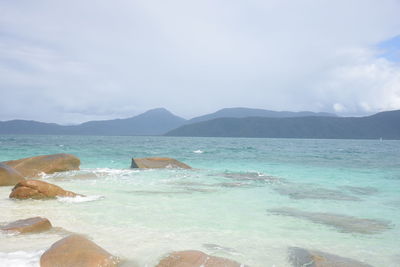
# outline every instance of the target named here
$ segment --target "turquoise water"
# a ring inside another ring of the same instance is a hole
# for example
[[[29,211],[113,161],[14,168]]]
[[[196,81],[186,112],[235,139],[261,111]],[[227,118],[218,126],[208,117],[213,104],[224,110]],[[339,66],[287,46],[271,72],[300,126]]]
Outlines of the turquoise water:
[[[64,228],[47,233],[20,236],[0,234],[0,266],[38,266],[39,255],[54,242],[70,232],[84,233],[98,244],[126,261],[126,266],[154,266],[163,255],[176,250],[198,249],[210,254],[230,258],[251,266],[289,266],[287,248],[293,246],[325,251],[365,262],[375,266],[400,266],[400,142],[382,140],[328,140],[150,137],[45,136],[0,136],[0,161],[53,153],[72,153],[81,159],[81,170],[45,176],[41,178],[88,197],[81,199],[73,199],[12,201],[7,198],[12,187],[0,187],[0,223],[33,216],[49,217],[54,226]],[[131,157],[171,156],[192,166],[194,170],[129,170]]]

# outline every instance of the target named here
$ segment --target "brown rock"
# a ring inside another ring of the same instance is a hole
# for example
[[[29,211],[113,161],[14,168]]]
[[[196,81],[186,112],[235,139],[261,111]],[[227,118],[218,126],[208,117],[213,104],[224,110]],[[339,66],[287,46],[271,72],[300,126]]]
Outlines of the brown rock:
[[[49,155],[39,156],[3,162],[5,164],[12,167],[20,173],[25,177],[35,177],[42,172],[48,174],[65,171],[74,170],[79,170],[80,162],[79,158],[73,155],[67,154],[55,154]]]
[[[0,186],[8,186],[17,184],[20,181],[24,180],[24,179],[20,173],[13,168],[7,165],[0,162]]]
[[[234,261],[229,259],[218,257],[208,255],[200,251],[192,250],[182,251],[174,252],[160,261],[156,267],[237,267],[244,266]]]
[[[331,254],[319,251],[313,250],[307,250],[302,248],[296,247],[290,247],[289,250],[289,260],[293,267],[301,267],[305,266],[312,267],[372,267],[372,266],[352,259],[346,258]]]
[[[26,180],[20,182],[13,188],[11,193],[9,197],[19,199],[26,199],[30,198],[34,199],[53,198],[58,196],[63,197],[73,197],[79,195],[70,191],[67,191],[58,186],[43,181],[33,180]]]
[[[191,169],[191,167],[181,162],[171,158],[151,157],[153,158],[133,158],[132,161],[131,168],[178,168]]]
[[[49,220],[45,218],[37,217],[35,217],[31,218],[14,221],[2,227],[1,226],[1,230],[6,231],[17,232],[22,233],[41,232],[46,231],[52,228],[52,226]]]
[[[53,244],[40,258],[40,267],[53,267],[55,266],[60,267],[113,267],[118,266],[118,258],[112,255],[91,241],[79,235],[74,234],[60,240]]]

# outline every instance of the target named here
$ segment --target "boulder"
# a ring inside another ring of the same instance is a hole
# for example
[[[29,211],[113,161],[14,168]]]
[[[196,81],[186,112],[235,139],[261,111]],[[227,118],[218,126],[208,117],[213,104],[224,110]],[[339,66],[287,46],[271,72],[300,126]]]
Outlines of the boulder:
[[[0,186],[8,186],[17,184],[20,181],[24,180],[23,176],[17,171],[13,168],[7,165],[0,162]]]
[[[131,168],[176,168],[191,169],[191,167],[175,159],[169,158],[153,157],[151,158],[134,158],[132,159]]]
[[[67,191],[58,186],[43,181],[33,180],[26,180],[20,182],[13,188],[11,193],[9,197],[19,199],[29,199],[27,198],[37,199],[54,198],[58,196],[63,197],[74,197],[79,195],[70,191]]]
[[[48,155],[25,158],[17,160],[13,160],[4,162],[2,163],[14,168],[23,176],[26,177],[35,177],[39,175],[37,174],[44,173],[49,174],[57,172],[67,171],[72,170],[79,170],[80,162],[79,158],[73,155],[67,154],[55,154],[51,155]]]
[[[40,267],[53,267],[55,266],[60,267],[113,267],[118,266],[119,259],[112,255],[98,245],[82,236],[74,234],[60,240],[55,243],[47,250],[43,254],[40,259]]]
[[[302,248],[296,247],[290,247],[289,250],[289,260],[293,267],[301,267],[305,266],[310,267],[372,267],[372,266],[352,259],[346,258],[331,254],[319,251],[313,250],[307,250]]]
[[[51,229],[53,227],[52,226],[49,220],[45,218],[38,217],[35,217],[31,218],[14,221],[0,228],[2,231],[13,232],[25,233],[40,232],[46,231]]]
[[[161,260],[156,267],[237,267],[244,266],[232,260],[224,258],[212,256],[206,254],[200,251],[192,250],[182,251],[174,252],[169,255]]]

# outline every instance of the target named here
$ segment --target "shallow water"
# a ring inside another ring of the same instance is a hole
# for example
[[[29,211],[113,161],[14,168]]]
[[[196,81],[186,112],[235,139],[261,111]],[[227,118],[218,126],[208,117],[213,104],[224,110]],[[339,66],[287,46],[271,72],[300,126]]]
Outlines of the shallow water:
[[[37,266],[41,253],[56,241],[71,232],[82,233],[110,252],[128,261],[128,266],[154,266],[163,255],[175,250],[198,249],[210,254],[230,258],[251,266],[289,266],[287,251],[288,247],[299,247],[324,251],[365,262],[375,266],[399,266],[400,226],[400,141],[260,139],[143,137],[16,136],[0,136],[0,161],[51,153],[73,153],[82,160],[81,170],[42,176],[42,179],[87,196],[70,199],[13,201],[7,198],[12,187],[0,187],[0,223],[35,216],[47,217],[57,229],[50,232],[32,235],[18,235],[0,234],[0,266]],[[194,170],[130,170],[130,157],[143,157],[164,156],[173,157],[192,166]]]

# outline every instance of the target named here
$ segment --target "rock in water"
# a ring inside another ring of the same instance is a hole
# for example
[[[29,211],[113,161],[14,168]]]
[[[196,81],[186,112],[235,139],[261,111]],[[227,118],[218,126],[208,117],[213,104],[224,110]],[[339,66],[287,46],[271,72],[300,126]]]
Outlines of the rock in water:
[[[45,218],[37,217],[35,217],[31,218],[14,221],[2,227],[1,226],[1,230],[6,231],[24,233],[41,232],[49,230],[53,227],[52,226],[49,220]]]
[[[131,168],[176,168],[191,169],[191,167],[181,162],[171,158],[151,157],[153,158],[133,158],[132,161]]]
[[[98,245],[82,236],[74,234],[60,240],[53,244],[40,258],[40,267],[53,267],[55,266],[60,267],[117,267],[119,262],[118,258],[112,255]]]
[[[279,215],[289,216],[293,217],[307,220],[312,222],[326,225],[334,227],[342,232],[354,233],[367,234],[373,234],[380,233],[391,228],[390,222],[383,220],[360,218],[346,215],[330,213],[314,212],[308,212],[300,210],[289,208],[280,208],[276,209],[269,209],[268,211],[274,214]]]
[[[0,186],[7,186],[14,185],[23,180],[24,180],[23,176],[17,171],[13,168],[5,164],[0,162]]]
[[[1,162],[17,170],[23,177],[34,177],[41,173],[51,174],[52,173],[73,170],[79,170],[80,163],[80,159],[73,155],[67,154],[55,154],[49,155],[39,156],[3,162]]]
[[[156,267],[237,267],[244,266],[234,261],[229,259],[218,257],[208,255],[200,251],[190,250],[188,251],[182,251],[174,252],[169,255],[161,260]]]
[[[19,199],[29,199],[27,198],[37,199],[54,198],[58,196],[63,197],[74,197],[79,195],[70,191],[67,191],[58,186],[43,181],[33,180],[26,180],[20,182],[13,188],[11,193],[9,197]]]
[[[289,251],[289,260],[293,267],[301,267],[305,266],[310,267],[372,267],[372,266],[352,259],[346,258],[331,254],[319,251],[307,250],[302,248],[294,247],[290,247],[288,253]]]

